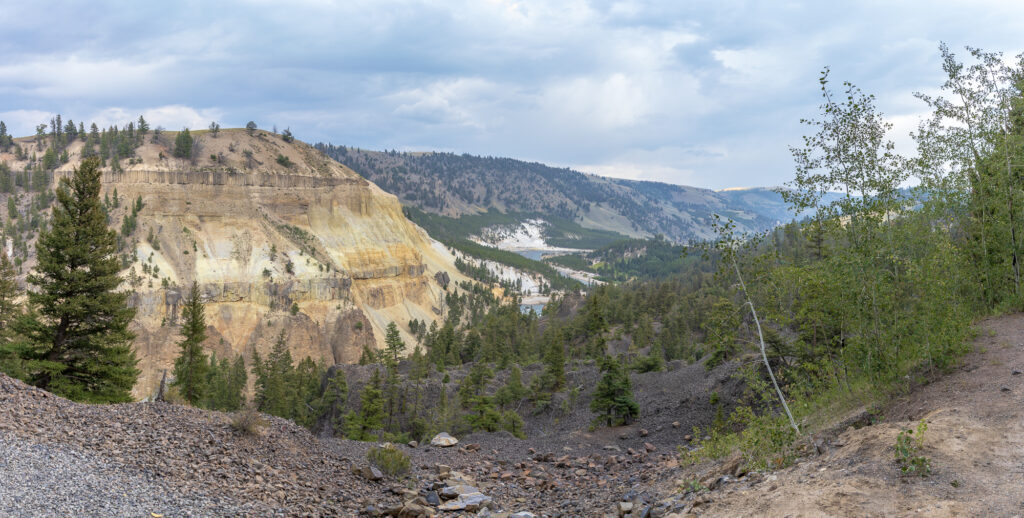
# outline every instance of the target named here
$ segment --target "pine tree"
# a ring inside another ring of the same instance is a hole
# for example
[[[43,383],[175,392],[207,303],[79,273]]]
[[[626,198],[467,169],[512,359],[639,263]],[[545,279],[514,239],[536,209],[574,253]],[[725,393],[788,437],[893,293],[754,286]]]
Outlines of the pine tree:
[[[259,355],[254,355],[254,373],[256,377],[256,399],[257,407],[260,411],[273,415],[284,417],[288,417],[291,410],[294,391],[290,385],[293,369],[292,358],[286,342],[284,330],[282,330],[266,360],[261,362]]]
[[[590,406],[592,411],[599,414],[598,420],[603,420],[609,426],[631,423],[639,415],[639,407],[633,398],[631,383],[628,373],[617,359],[613,357],[606,357],[601,360],[601,370],[604,374],[599,382]]]
[[[147,134],[150,128],[148,123],[141,114],[136,125],[137,129],[137,134],[139,135],[140,139],[144,139],[145,135]]]
[[[41,234],[36,246],[38,263],[35,271],[28,276],[28,283],[38,288],[28,292],[29,313],[18,319],[14,328],[29,343],[23,352],[31,383],[71,399],[95,402],[118,402],[131,400],[130,392],[139,373],[131,343],[134,336],[127,328],[136,311],[127,305],[127,293],[118,292],[120,262],[116,255],[116,234],[108,228],[100,197],[101,175],[98,158],[90,158],[83,161],[70,178],[61,180],[49,230]]]
[[[565,359],[563,346],[561,341],[555,340],[550,345],[544,359],[545,369],[543,375],[547,377],[550,384],[549,387],[552,391],[556,391],[565,385]]]
[[[383,382],[380,369],[375,369],[370,381],[364,386],[360,394],[360,409],[358,413],[350,411],[345,420],[345,437],[353,440],[375,440],[376,436],[371,433],[382,428],[384,416],[384,398],[382,388]]]
[[[373,350],[370,345],[364,343],[358,363],[360,365],[368,365],[373,364],[378,362],[380,356],[379,352]]]
[[[181,394],[191,405],[196,405],[203,399],[207,386],[207,376],[209,367],[206,355],[202,348],[202,343],[206,338],[205,308],[202,302],[197,282],[194,282],[182,310],[183,323],[181,332],[184,338],[179,344],[181,351],[174,363],[173,373],[176,378],[172,385],[180,387]]]
[[[344,408],[348,395],[348,387],[346,377],[344,371],[340,369],[335,369],[328,379],[327,384],[324,390],[317,408],[319,414],[323,416],[333,415],[334,416],[331,422],[331,432],[337,433],[342,423],[340,417],[342,414],[340,409]]]
[[[0,250],[0,337],[4,336],[18,316],[19,310],[19,306],[15,301],[18,295],[18,288],[16,280],[16,273],[14,267],[5,250]]]
[[[173,156],[180,158],[191,158],[193,145],[194,141],[188,129],[189,128],[183,128],[177,135],[175,139],[175,144],[173,152]]]
[[[522,371],[518,365],[512,365],[508,380],[505,385],[498,389],[495,395],[495,401],[501,408],[505,408],[513,403],[518,401],[526,396],[526,390],[522,382]]]
[[[288,414],[283,416],[292,420],[298,425],[310,428],[315,424],[316,416],[314,405],[321,396],[320,388],[325,370],[322,364],[315,362],[307,355],[292,371],[288,384],[293,395]]]
[[[11,342],[12,335],[11,326],[20,314],[20,306],[14,301],[18,295],[18,287],[15,278],[16,274],[13,264],[9,259],[5,251],[0,250],[0,370],[12,376],[20,378],[25,375],[22,371],[18,345]]]
[[[231,366],[231,370],[228,378],[229,382],[228,384],[229,390],[224,400],[225,410],[236,410],[241,408],[244,401],[243,391],[245,390],[248,380],[248,376],[243,357],[239,354],[235,359]]]
[[[401,338],[396,324],[392,321],[386,328],[385,345],[385,350],[388,362],[390,367],[397,366],[400,355],[405,351],[406,345]]]
[[[229,362],[226,357],[218,361],[215,355],[211,354],[210,365],[207,376],[208,384],[207,395],[203,404],[204,408],[226,411],[233,411],[238,410],[242,407],[244,390],[247,382],[247,373],[242,355],[237,356],[233,362]]]

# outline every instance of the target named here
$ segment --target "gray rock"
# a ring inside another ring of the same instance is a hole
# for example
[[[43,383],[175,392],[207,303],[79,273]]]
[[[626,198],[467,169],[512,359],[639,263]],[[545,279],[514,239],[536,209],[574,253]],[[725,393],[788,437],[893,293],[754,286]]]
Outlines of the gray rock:
[[[436,491],[427,491],[424,498],[428,504],[436,507],[440,505],[440,497]]]
[[[439,506],[439,510],[460,510],[475,511],[490,503],[492,499],[489,497],[477,491],[458,495],[458,497]]]
[[[439,447],[450,447],[458,444],[458,439],[452,436],[445,432],[441,432],[433,437],[431,440],[431,445]]]
[[[462,484],[444,487],[441,491],[440,496],[446,499],[456,498],[462,495],[476,493],[480,490],[473,486]]]

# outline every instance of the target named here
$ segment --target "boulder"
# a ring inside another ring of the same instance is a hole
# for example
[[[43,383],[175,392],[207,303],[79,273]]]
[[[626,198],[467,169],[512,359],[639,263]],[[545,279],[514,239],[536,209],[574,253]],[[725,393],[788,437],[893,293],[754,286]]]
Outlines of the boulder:
[[[479,491],[476,487],[464,484],[454,485],[445,487],[441,490],[440,497],[447,499],[452,499],[467,494],[478,493]]]
[[[375,466],[364,466],[355,470],[359,475],[368,480],[377,481],[383,479],[384,477],[383,473]]]
[[[458,439],[452,436],[445,432],[441,432],[433,437],[431,440],[431,445],[438,447],[450,447],[458,444]]]
[[[439,510],[450,511],[459,510],[474,511],[478,510],[491,502],[491,498],[477,491],[458,495],[458,497],[439,506]]]

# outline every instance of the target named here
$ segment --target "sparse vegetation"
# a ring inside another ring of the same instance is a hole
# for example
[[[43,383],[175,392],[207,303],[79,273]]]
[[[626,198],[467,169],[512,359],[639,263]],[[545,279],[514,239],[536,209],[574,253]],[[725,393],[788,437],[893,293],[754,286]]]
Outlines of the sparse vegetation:
[[[266,427],[266,422],[257,410],[253,406],[248,406],[232,414],[231,421],[231,426],[235,431],[247,436],[255,437],[261,435],[263,427]]]
[[[927,426],[926,421],[922,419],[916,427],[916,435],[914,429],[903,430],[898,433],[895,445],[895,459],[903,476],[914,476],[927,477],[931,472],[931,464],[929,459],[921,453],[924,443]]]
[[[389,444],[384,446],[378,446],[371,448],[367,453],[367,460],[373,465],[377,467],[385,474],[392,477],[397,477],[405,474],[409,472],[411,468],[411,461],[407,455],[392,445]]]

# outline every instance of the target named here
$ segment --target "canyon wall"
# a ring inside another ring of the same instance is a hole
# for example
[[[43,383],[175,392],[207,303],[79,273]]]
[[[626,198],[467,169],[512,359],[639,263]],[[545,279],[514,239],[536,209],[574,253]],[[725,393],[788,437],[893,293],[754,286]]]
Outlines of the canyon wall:
[[[307,356],[327,364],[357,362],[364,345],[382,346],[385,327],[394,320],[412,349],[406,326],[410,319],[438,320],[444,291],[434,274],[445,271],[454,280],[463,279],[454,267],[454,258],[404,217],[398,199],[301,142],[283,142],[279,136],[260,131],[251,136],[241,130],[224,130],[216,137],[200,134],[201,158],[170,159],[173,133],[138,147],[135,160],[124,161],[117,171],[108,166],[103,174],[104,195],[112,200],[111,227],[116,228],[131,215],[136,199],[142,200],[135,230],[123,238],[124,285],[137,312],[133,326],[141,374],[133,394],[140,398],[151,396],[178,353],[180,304],[195,281],[205,300],[209,337],[204,346],[220,358],[267,352],[282,332],[296,361]],[[71,160],[54,173],[54,182],[69,174],[80,160],[82,142],[71,145]]]

